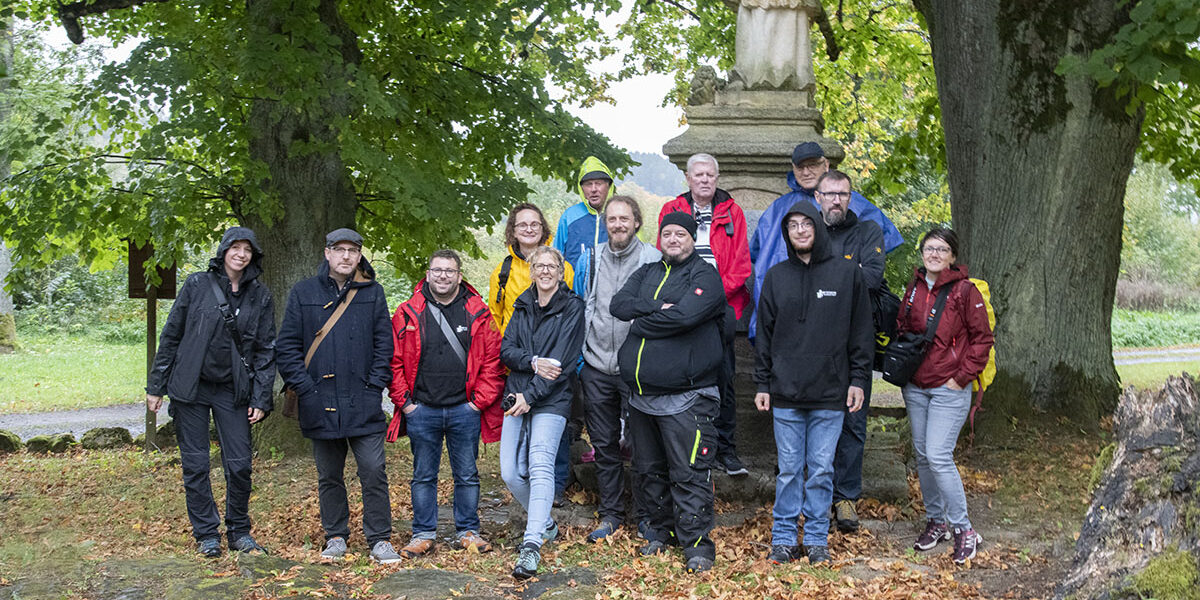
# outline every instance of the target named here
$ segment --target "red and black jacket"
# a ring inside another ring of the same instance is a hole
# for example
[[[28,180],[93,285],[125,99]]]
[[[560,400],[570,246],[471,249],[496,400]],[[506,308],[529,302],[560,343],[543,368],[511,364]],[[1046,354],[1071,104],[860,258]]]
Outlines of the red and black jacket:
[[[710,229],[710,246],[717,263],[717,269],[721,278],[728,305],[734,309],[735,318],[740,319],[744,310],[751,303],[751,295],[745,284],[752,272],[746,221],[743,211],[727,191],[717,188],[713,200],[713,217]],[[681,211],[694,216],[692,197],[690,191],[665,204],[659,214],[659,227],[664,216],[671,212]]]
[[[898,318],[898,334],[906,332],[922,333],[926,331],[927,316],[943,286],[952,286],[934,338],[921,365],[911,380],[914,385],[927,389],[939,387],[952,378],[962,387],[966,387],[980,375],[987,363],[994,340],[983,298],[976,286],[968,281],[967,266],[955,264],[941,272],[932,289],[926,283],[926,272],[923,266],[916,268],[905,294]]]

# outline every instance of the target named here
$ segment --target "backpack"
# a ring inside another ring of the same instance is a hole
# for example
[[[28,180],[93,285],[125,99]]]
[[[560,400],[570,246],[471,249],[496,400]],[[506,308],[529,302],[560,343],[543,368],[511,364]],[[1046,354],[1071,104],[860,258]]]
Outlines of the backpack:
[[[968,419],[970,427],[969,444],[973,446],[974,436],[974,416],[982,407],[982,394],[995,378],[996,370],[995,348],[994,344],[989,350],[988,360],[982,372],[972,384],[972,388],[975,392],[975,399],[969,413]],[[990,298],[990,288],[986,281],[976,278],[967,279],[980,293],[987,313],[989,327],[994,333],[996,318]]]
[[[870,294],[875,335],[875,344],[873,369],[882,372],[883,368],[883,362],[887,347],[896,336],[897,328],[897,319],[901,304],[901,300],[888,287],[885,279],[879,290]]]

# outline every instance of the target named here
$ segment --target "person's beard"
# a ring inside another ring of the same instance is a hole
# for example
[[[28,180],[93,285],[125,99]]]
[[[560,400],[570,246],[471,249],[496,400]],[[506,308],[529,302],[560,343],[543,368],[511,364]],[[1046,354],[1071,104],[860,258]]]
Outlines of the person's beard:
[[[825,216],[825,222],[827,226],[837,226],[844,222],[846,217],[846,211],[843,210],[839,212],[831,212]]]

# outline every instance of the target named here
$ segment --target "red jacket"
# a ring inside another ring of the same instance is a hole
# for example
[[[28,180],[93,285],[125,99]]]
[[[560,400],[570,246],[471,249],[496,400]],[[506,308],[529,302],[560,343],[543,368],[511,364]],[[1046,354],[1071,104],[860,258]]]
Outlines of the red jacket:
[[[726,191],[718,188],[714,194],[713,219],[710,229],[710,245],[717,263],[717,269],[722,281],[728,304],[734,310],[735,318],[740,319],[745,308],[750,304],[751,296],[746,283],[752,272],[746,221],[742,209]],[[681,211],[694,216],[690,191],[665,204],[659,214],[659,227],[664,216],[670,212]]]
[[[952,378],[962,387],[966,387],[984,371],[994,339],[981,293],[968,279],[967,266],[955,265],[941,272],[931,291],[926,283],[924,267],[918,267],[905,293],[898,318],[898,333],[910,332],[925,333],[928,315],[942,287],[952,285],[934,339],[921,365],[911,380],[914,385],[926,389],[940,387]]]
[[[467,372],[466,393],[468,398],[481,412],[481,437],[484,444],[499,441],[503,419],[500,397],[504,385],[503,368],[499,359],[501,337],[486,303],[474,288],[464,282],[467,292],[466,310],[471,321],[471,343],[467,352]],[[425,283],[423,279],[417,284],[413,296],[397,308],[392,320],[392,325],[395,338],[394,351],[391,363],[393,378],[389,388],[389,394],[398,411],[408,400],[414,387],[421,354],[421,321],[418,317],[426,308],[426,299],[421,290]]]

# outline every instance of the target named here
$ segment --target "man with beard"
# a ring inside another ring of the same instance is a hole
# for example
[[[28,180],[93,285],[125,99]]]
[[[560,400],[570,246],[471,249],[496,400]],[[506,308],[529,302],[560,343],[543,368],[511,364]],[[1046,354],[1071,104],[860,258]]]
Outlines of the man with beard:
[[[633,273],[643,265],[660,261],[662,255],[655,247],[637,239],[643,219],[638,203],[630,197],[618,195],[610,198],[603,214],[608,241],[598,247],[595,262],[595,275],[586,295],[584,361],[580,374],[587,429],[595,452],[595,460],[600,499],[598,511],[601,524],[586,538],[591,542],[597,542],[615,533],[624,520],[622,497],[624,486],[623,462],[620,447],[622,417],[628,405],[629,387],[621,380],[618,363],[618,353],[629,331],[630,323],[615,318],[610,312],[611,300]]]
[[[816,195],[827,230],[833,255],[842,257],[859,266],[867,289],[873,294],[878,293],[882,285],[885,265],[884,236],[879,224],[868,220],[859,220],[856,214],[848,208],[851,196],[852,181],[848,175],[838,170],[829,170],[817,180]],[[872,380],[867,377],[863,390],[863,410],[846,414],[835,454],[833,469],[834,473],[833,506],[836,525],[843,532],[856,531],[859,526],[855,505],[861,493],[862,483],[862,464]]]
[[[778,470],[769,561],[780,565],[796,559],[802,550],[797,538],[797,518],[804,515],[803,547],[811,565],[829,562],[828,542],[829,514],[832,498],[832,462],[846,411],[857,412],[862,408],[864,387],[871,376],[873,333],[870,303],[861,268],[833,253],[822,217],[810,203],[798,202],[784,218],[780,234],[788,244],[789,259],[772,267],[764,280],[759,307],[760,323],[754,379],[757,387],[755,403],[760,411],[772,410]]]
[[[690,214],[680,211],[662,216],[659,241],[664,260],[639,267],[612,300],[610,311],[615,318],[633,322],[617,357],[621,377],[631,390],[628,425],[635,450],[634,463],[649,523],[642,555],[665,553],[669,544],[683,546],[687,572],[708,571],[715,561],[715,547],[709,536],[714,523],[712,468],[717,443],[714,422],[719,408],[718,373],[722,360],[722,325],[726,308],[724,289],[719,273],[695,251],[697,224]]]

